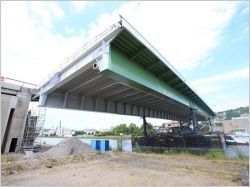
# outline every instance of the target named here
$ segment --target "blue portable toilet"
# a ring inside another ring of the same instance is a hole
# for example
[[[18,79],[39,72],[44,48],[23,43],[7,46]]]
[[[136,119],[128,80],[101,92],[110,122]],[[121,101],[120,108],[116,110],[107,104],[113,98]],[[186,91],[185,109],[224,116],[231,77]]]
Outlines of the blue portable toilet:
[[[100,140],[96,140],[96,150],[101,150],[101,141]]]
[[[103,151],[104,152],[109,150],[109,140],[101,140],[101,151]]]
[[[94,151],[96,147],[96,143],[95,140],[91,140],[91,147]]]
[[[104,152],[109,150],[109,140],[91,140],[91,148],[98,151],[98,150]]]
[[[91,148],[95,150],[101,150],[101,144],[100,140],[91,140]]]

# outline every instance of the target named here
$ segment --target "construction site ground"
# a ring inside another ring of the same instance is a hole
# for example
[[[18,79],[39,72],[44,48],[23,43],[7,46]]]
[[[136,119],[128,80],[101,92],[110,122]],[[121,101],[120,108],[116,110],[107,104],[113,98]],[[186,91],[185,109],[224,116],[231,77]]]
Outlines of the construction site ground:
[[[14,155],[2,155],[2,171],[1,184],[7,186],[9,185],[14,186],[76,186],[126,186],[173,186],[179,185],[184,186],[228,186],[242,185],[242,179],[248,164],[248,160],[232,159],[210,159],[205,157],[186,154],[178,154],[132,153],[110,152],[105,154],[97,152],[87,156],[73,155],[64,158],[56,159],[23,159],[23,155],[18,154]],[[48,168],[48,163],[53,168]]]

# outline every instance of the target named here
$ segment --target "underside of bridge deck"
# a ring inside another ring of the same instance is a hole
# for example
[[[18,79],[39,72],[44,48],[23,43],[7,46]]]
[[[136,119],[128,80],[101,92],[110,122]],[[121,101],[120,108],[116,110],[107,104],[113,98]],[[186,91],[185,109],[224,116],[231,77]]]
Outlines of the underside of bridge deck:
[[[102,112],[139,116],[167,119],[180,121],[190,120],[190,109],[195,112],[196,119],[203,120],[215,114],[208,106],[166,60],[139,34],[125,21],[122,20],[117,25],[112,27],[111,30],[98,41],[92,44],[81,53],[67,66],[58,72],[40,88],[37,95],[40,97],[39,101],[41,106]]]
[[[48,95],[44,106],[50,107],[83,110],[102,112],[114,113],[138,116],[142,116],[144,115],[150,117],[167,119],[176,120],[184,120],[189,118],[189,107],[177,105],[165,99],[151,95],[151,94],[125,84],[122,82],[117,81],[110,78],[101,74],[99,70],[91,68],[82,73],[79,77],[77,77]]]

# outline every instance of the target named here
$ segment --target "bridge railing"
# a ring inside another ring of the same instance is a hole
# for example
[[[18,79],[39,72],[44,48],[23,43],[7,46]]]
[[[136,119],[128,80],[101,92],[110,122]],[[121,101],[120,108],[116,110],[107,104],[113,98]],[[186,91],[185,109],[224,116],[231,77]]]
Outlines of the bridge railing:
[[[96,43],[115,27],[118,25],[116,24],[114,24],[108,28],[101,33],[90,40],[80,48],[73,53],[72,55],[67,58],[60,64],[54,69],[53,70],[50,74],[39,83],[38,88],[39,88],[43,85],[58,72],[60,71],[70,64],[86,51]]]

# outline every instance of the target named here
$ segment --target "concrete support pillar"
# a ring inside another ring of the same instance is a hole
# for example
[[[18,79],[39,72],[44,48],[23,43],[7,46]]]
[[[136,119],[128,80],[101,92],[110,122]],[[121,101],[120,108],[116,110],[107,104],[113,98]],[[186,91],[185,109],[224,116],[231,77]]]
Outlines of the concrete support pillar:
[[[2,152],[7,153],[9,152],[10,147],[12,140],[12,138],[16,138],[17,139],[14,152],[18,152],[21,148],[21,145],[23,137],[26,121],[28,110],[29,105],[31,98],[31,90],[28,88],[21,88],[19,92],[18,92],[16,96],[12,96],[12,97],[16,97],[17,101],[16,106],[15,106],[11,121],[10,122],[8,132],[5,143],[4,144],[6,145],[2,145]],[[2,110],[7,110],[6,108],[2,108]]]
[[[84,108],[85,96],[81,96],[81,100],[80,109],[83,110]]]
[[[67,107],[68,93],[65,93],[64,100],[63,108],[66,108]]]
[[[46,94],[42,94],[39,98],[39,106],[44,106],[47,98],[47,95]]]

